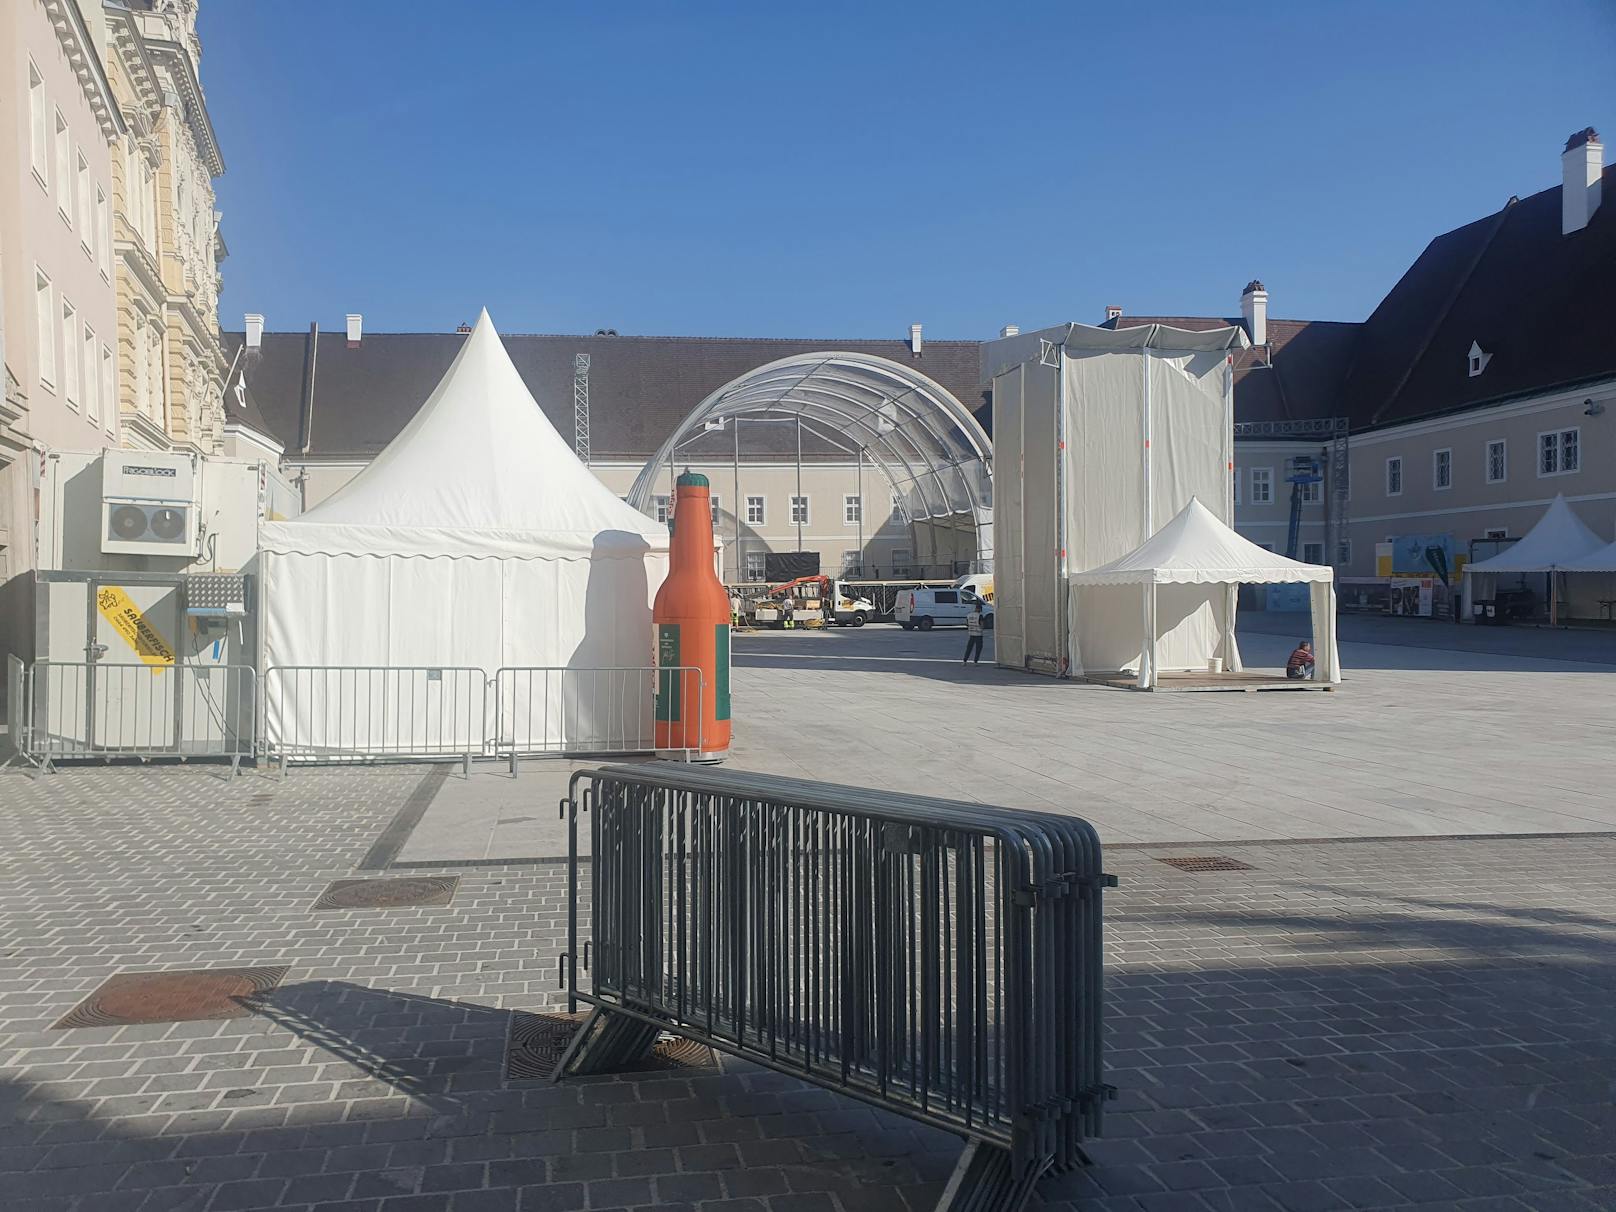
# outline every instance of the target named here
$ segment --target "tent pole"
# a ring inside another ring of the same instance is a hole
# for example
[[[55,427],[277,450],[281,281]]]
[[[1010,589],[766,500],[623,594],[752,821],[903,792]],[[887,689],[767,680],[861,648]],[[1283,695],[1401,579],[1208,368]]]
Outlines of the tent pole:
[[[798,502],[805,506],[806,503],[802,501],[802,439],[801,418],[799,414],[796,418],[796,494]],[[801,508],[793,511],[797,514],[797,552],[802,552],[802,518],[806,508]]]
[[[741,537],[742,517],[742,501],[739,476],[740,434],[741,417],[737,414],[735,418],[732,508],[734,512],[735,541],[734,545],[735,577],[736,584],[741,582],[743,574],[742,541]]]

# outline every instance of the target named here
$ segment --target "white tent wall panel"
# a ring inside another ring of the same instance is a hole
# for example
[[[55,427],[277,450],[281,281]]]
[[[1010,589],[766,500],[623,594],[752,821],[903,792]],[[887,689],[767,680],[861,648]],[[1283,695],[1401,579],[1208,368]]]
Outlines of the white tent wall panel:
[[[1026,651],[1024,616],[1026,588],[1024,584],[1025,566],[1024,482],[1021,472],[1024,456],[1024,420],[1022,408],[1022,368],[1018,365],[994,381],[994,427],[995,461],[999,468],[995,491],[995,658],[1001,666],[1024,668]],[[1014,474],[1005,474],[1006,467],[1014,469]]]

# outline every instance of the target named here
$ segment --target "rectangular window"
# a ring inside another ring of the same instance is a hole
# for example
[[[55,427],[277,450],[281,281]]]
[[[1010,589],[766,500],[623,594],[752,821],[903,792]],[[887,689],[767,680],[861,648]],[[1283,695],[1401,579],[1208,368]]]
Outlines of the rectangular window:
[[[1272,493],[1273,473],[1272,468],[1251,468],[1251,501],[1253,505],[1270,503],[1272,499]]]
[[[892,501],[891,521],[896,524],[901,524],[905,522],[905,515],[901,499],[897,494],[894,494]]]
[[[748,582],[760,582],[764,580],[766,564],[766,552],[747,552],[745,556],[745,577]]]
[[[760,495],[748,495],[746,499],[746,522],[750,525],[756,526],[765,524],[766,515],[765,506],[765,498]]]
[[[1402,473],[1402,461],[1400,457],[1394,457],[1386,459],[1386,496],[1400,496],[1403,490]]]
[[[1302,502],[1308,504],[1316,504],[1322,499],[1322,480],[1299,485],[1299,497]]]
[[[1304,542],[1303,547],[1303,562],[1310,564],[1324,564],[1324,544],[1320,542]]]
[[[892,571],[893,575],[903,577],[911,575],[912,559],[911,549],[897,548],[892,551],[893,566]]]
[[[1486,452],[1486,478],[1488,483],[1503,483],[1507,478],[1507,448],[1505,439],[1488,441]]]
[[[60,216],[71,225],[72,217],[72,192],[70,136],[67,122],[58,108],[55,112],[55,164],[57,203]]]
[[[858,525],[862,519],[862,503],[860,495],[844,495],[844,525]]]
[[[670,515],[670,498],[666,495],[654,495],[653,500],[656,521],[666,524]]]
[[[30,162],[33,173],[40,184],[48,189],[49,159],[48,128],[48,116],[42,75],[30,59],[28,66],[30,134]]]
[[[1452,451],[1448,448],[1444,448],[1433,451],[1432,474],[1433,489],[1444,490],[1452,488]]]
[[[77,219],[82,247],[94,257],[95,227],[93,219],[93,196],[88,164],[81,150],[76,159],[75,185],[77,202]]]
[[[93,423],[99,423],[101,414],[99,396],[99,362],[95,332],[86,323],[83,327],[83,349],[84,401],[86,416]]]
[[[846,575],[857,570],[861,567],[861,552],[856,549],[843,550],[842,556],[841,567],[842,574]]]
[[[721,514],[721,497],[716,493],[710,493],[710,514],[712,523],[715,527],[719,525]]]
[[[106,429],[108,433],[113,432],[118,409],[115,391],[115,365],[113,351],[106,345],[101,346],[100,396],[106,416]]]
[[[42,385],[53,390],[58,382],[55,339],[56,319],[50,280],[41,272],[36,269],[36,315],[39,367],[39,379]]]
[[[1242,472],[1238,466],[1232,470],[1233,502],[1237,506],[1241,504],[1242,496],[1241,488]]]
[[[70,406],[76,406],[79,399],[79,368],[78,326],[76,310],[67,300],[62,299],[61,314],[63,371],[62,380],[66,400]]]
[[[1580,430],[1575,428],[1539,434],[1540,461],[1539,476],[1545,476],[1573,473],[1580,469]]]
[[[97,234],[96,262],[103,277],[110,277],[109,257],[111,245],[109,211],[105,192],[98,186],[95,191],[95,227]]]
[[[1352,557],[1352,540],[1344,538],[1338,541],[1337,564],[1343,566],[1350,565]]]
[[[807,524],[809,520],[809,509],[808,496],[790,496],[790,523],[795,524]]]

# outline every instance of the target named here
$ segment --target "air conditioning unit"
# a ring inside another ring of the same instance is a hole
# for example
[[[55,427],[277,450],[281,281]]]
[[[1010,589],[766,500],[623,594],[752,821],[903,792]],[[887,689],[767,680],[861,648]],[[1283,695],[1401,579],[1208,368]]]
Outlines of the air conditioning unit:
[[[101,548],[102,553],[161,555],[193,559],[197,553],[199,503],[196,495],[199,487],[198,461],[196,455],[108,450],[103,457],[103,510]]]

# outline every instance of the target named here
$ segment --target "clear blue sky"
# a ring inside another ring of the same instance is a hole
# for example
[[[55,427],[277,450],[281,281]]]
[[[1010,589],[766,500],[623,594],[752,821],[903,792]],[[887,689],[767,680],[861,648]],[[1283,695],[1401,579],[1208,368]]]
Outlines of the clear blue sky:
[[[1361,320],[1432,237],[1557,182],[1565,136],[1591,123],[1616,143],[1616,4],[1609,0],[1226,4],[691,3],[374,0],[208,0],[202,5],[203,83],[228,167],[219,189],[228,246],[221,317],[234,330],[244,311],[264,311],[272,330],[339,325],[345,311],[363,311],[368,330],[445,331],[486,305],[503,331],[788,336],[897,336],[919,320],[930,337],[988,337],[1005,323],[1097,322],[1110,302],[1134,313],[1231,314],[1248,278],[1265,280],[1274,316]]]

